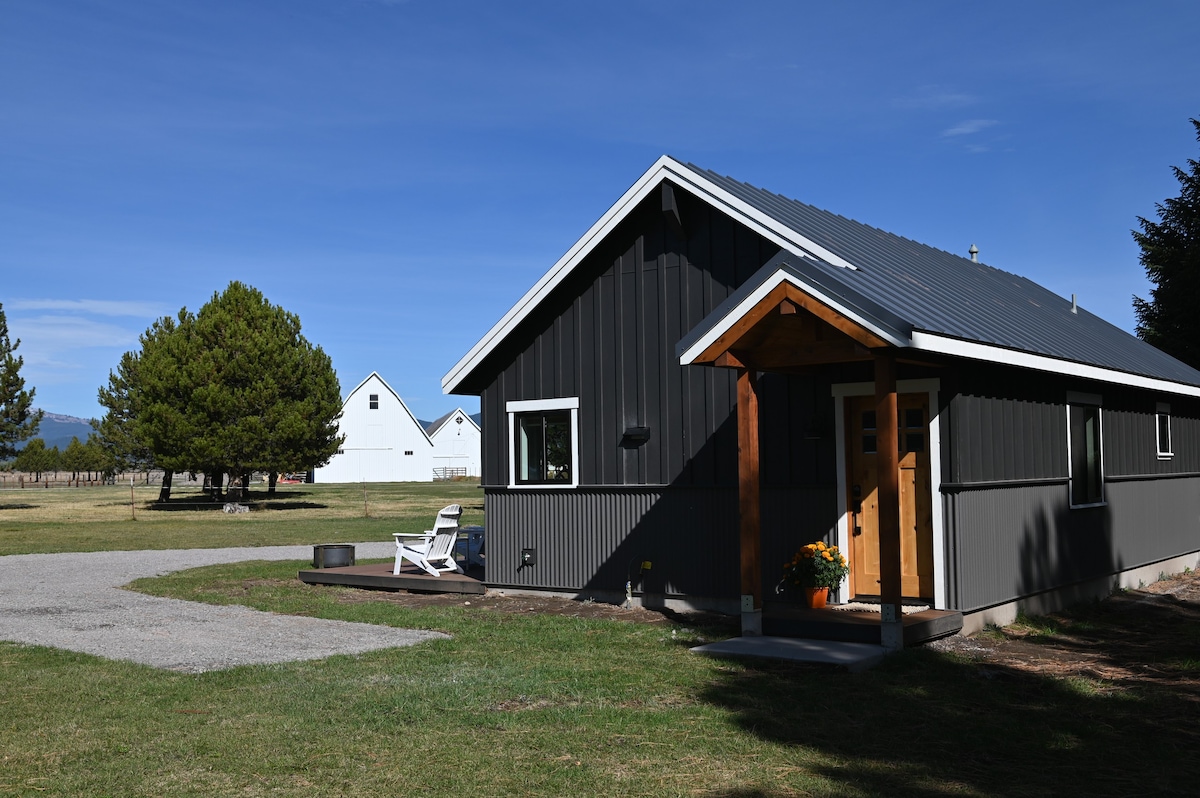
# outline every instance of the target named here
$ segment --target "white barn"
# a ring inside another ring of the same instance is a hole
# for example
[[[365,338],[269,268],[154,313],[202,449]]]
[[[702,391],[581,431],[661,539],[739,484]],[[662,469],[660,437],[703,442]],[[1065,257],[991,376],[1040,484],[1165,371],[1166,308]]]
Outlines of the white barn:
[[[338,430],[347,436],[342,447],[331,459],[328,465],[315,469],[314,481],[320,483],[432,481],[434,444],[400,397],[376,372],[372,372],[345,399]]]
[[[447,476],[458,475],[476,477],[481,475],[481,431],[479,426],[461,407],[428,424],[426,430],[434,445],[433,458],[435,473]]]

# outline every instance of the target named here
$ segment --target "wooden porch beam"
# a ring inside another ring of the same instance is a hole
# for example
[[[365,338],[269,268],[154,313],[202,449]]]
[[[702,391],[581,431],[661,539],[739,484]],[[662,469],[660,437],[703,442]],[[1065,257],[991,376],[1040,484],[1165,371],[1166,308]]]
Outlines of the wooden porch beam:
[[[760,553],[761,523],[758,388],[758,375],[754,370],[742,369],[737,374],[738,471],[739,479],[740,562],[742,625],[742,635],[761,635],[762,585]]]

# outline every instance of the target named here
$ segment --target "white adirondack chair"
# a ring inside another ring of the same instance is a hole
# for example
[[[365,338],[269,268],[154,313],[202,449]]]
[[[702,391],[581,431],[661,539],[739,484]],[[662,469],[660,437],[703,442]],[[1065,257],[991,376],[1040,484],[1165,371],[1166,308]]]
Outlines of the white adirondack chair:
[[[403,560],[407,559],[431,575],[439,578],[442,572],[454,571],[458,573],[464,572],[455,560],[454,551],[459,529],[458,522],[462,512],[461,505],[454,504],[445,507],[438,513],[433,529],[420,534],[402,533],[393,533],[397,547],[393,575],[399,574]]]

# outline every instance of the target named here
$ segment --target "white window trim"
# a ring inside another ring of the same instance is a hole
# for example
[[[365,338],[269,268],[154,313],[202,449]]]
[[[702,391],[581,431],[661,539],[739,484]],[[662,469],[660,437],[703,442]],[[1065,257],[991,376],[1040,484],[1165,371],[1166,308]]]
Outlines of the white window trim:
[[[1174,454],[1173,449],[1173,435],[1169,403],[1161,403],[1156,404],[1155,425],[1156,449],[1158,459],[1163,460],[1172,459]],[[1166,417],[1167,427],[1167,444],[1164,448],[1160,433],[1162,427],[1160,421],[1162,417]]]
[[[579,400],[578,396],[552,399],[510,401],[506,403],[506,411],[508,419],[508,487],[512,489],[570,489],[578,487],[579,432],[578,419]],[[520,413],[555,410],[570,410],[571,448],[571,479],[569,483],[555,483],[521,484],[516,481],[516,441],[515,416]]]
[[[1081,509],[1106,506],[1105,469],[1107,461],[1107,454],[1105,450],[1104,419],[1102,399],[1101,395],[1068,391],[1066,405],[1066,422],[1068,478],[1067,487],[1069,509]],[[1100,472],[1099,476],[1101,497],[1099,501],[1081,504],[1073,504],[1073,456],[1071,432],[1071,408],[1074,405],[1092,406],[1098,408],[1097,419],[1099,427],[1100,461]]]

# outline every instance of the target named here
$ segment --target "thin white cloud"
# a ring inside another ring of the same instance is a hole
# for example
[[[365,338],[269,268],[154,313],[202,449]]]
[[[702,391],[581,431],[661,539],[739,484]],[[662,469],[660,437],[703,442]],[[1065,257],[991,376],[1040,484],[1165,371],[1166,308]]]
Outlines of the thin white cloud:
[[[6,310],[29,311],[39,310],[68,311],[103,316],[124,317],[157,318],[168,313],[156,303],[132,301],[97,300],[14,299],[5,303]]]
[[[944,137],[951,137],[969,135],[973,135],[998,124],[998,120],[990,119],[970,119],[961,122],[954,126],[943,131],[941,135]]]
[[[140,330],[133,330],[76,316],[44,315],[44,316],[9,319],[10,337],[22,340],[17,354],[23,357],[28,365],[47,366],[62,366],[80,360],[71,354],[82,349],[103,348],[116,348],[133,349],[137,344]]]

